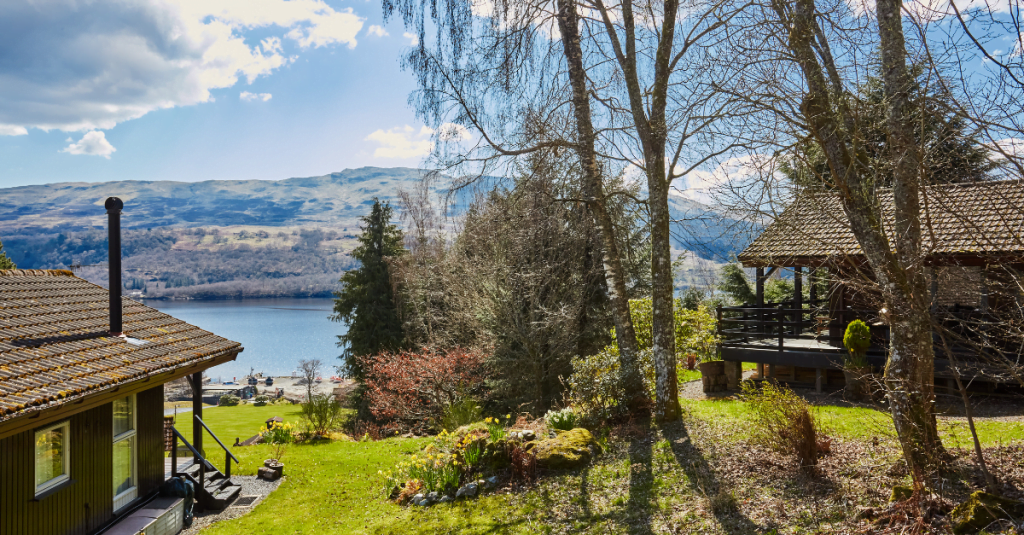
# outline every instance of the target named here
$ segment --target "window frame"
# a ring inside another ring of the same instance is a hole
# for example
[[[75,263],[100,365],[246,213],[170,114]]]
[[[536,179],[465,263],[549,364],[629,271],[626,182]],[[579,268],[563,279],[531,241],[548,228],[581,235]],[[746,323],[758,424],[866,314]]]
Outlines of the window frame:
[[[127,440],[133,440],[131,451],[131,487],[113,496],[113,510],[115,513],[124,508],[137,498],[138,489],[137,474],[137,453],[138,449],[137,434],[137,402],[135,394],[131,394],[125,397],[130,400],[131,410],[131,429],[112,437],[112,455],[117,444]],[[111,402],[112,417],[113,415],[113,402]],[[126,398],[119,398],[116,402]]]
[[[53,490],[57,487],[70,481],[70,420],[71,419],[67,419],[36,430],[33,436],[37,442],[40,434],[47,433],[55,429],[61,428],[65,428],[63,435],[63,444],[61,450],[63,473],[45,482],[34,485],[34,497],[38,499]],[[33,448],[33,480],[34,482],[37,467],[38,455],[34,443]]]

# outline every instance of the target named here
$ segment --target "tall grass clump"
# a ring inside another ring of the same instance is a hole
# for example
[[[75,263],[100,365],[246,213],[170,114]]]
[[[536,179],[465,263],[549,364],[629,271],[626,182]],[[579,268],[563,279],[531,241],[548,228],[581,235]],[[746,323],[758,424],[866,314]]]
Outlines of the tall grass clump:
[[[800,462],[801,468],[810,469],[817,464],[818,448],[818,430],[810,409],[810,404],[787,387],[766,381],[761,383],[760,388],[752,382],[744,382],[743,387],[743,396],[749,407],[751,416],[751,429],[753,442],[779,454],[795,456]]]

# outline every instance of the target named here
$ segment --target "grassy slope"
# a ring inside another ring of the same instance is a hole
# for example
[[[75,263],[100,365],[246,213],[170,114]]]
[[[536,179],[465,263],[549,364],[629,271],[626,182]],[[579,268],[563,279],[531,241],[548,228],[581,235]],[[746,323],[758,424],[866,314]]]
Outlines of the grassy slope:
[[[561,474],[546,478],[536,489],[522,494],[485,496],[477,501],[423,508],[395,506],[381,499],[377,471],[390,468],[404,456],[421,449],[424,439],[391,439],[373,443],[343,442],[315,445],[289,445],[284,455],[286,481],[252,512],[238,519],[221,522],[203,532],[209,535],[233,535],[239,533],[542,533],[546,532],[627,533],[672,527],[688,532],[704,528],[715,532],[714,523],[744,520],[714,519],[701,509],[707,498],[701,497],[695,469],[679,461],[685,440],[660,440],[638,450],[625,443],[612,443],[612,451],[583,472]],[[817,413],[836,436],[860,439],[892,433],[886,414],[872,409],[823,407]],[[206,420],[216,433],[226,436],[257,428],[268,416],[279,415],[292,422],[298,407],[284,406],[258,408],[243,406],[208,410]],[[746,411],[742,403],[731,401],[684,401],[689,420],[739,430]],[[1024,424],[987,422],[980,424],[983,443],[991,445],[1024,439]],[[238,473],[250,476],[271,453],[270,445],[233,449],[242,461]],[[949,446],[967,446],[968,435],[943,424],[944,438]]]

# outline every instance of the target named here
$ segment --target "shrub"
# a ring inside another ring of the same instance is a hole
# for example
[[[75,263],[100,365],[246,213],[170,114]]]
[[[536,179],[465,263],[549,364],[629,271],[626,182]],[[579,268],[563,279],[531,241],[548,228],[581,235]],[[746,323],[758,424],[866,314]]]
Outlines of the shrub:
[[[256,406],[265,406],[270,400],[269,396],[264,395],[260,395],[253,398],[254,404]]]
[[[864,368],[868,367],[868,363],[866,359],[866,353],[871,344],[870,327],[860,319],[850,322],[845,332],[843,339],[843,343],[849,352],[845,365],[849,368]]]
[[[240,402],[240,397],[229,394],[223,394],[219,399],[219,406],[237,406]]]
[[[269,426],[263,428],[260,433],[263,442],[271,444],[284,444],[294,441],[293,433],[294,425],[286,423],[271,422]]]
[[[677,298],[674,308],[674,321],[677,357],[690,353],[696,354],[699,361],[713,360],[717,358],[718,349],[717,322],[714,316],[707,307],[698,306],[696,310],[689,310],[684,307],[682,301]],[[651,298],[630,300],[629,304],[631,316],[640,350],[653,348],[653,303]]]
[[[580,416],[590,419],[600,419],[613,417],[618,401],[625,395],[619,383],[619,351],[612,330],[613,342],[597,354],[572,360],[573,371],[568,380],[570,402],[578,410]],[[691,354],[695,363],[719,359],[717,346],[719,341],[716,319],[707,307],[698,306],[696,310],[683,309],[681,301],[677,300],[675,308],[675,328],[677,365],[681,366],[688,362]],[[630,300],[630,309],[640,350],[637,357],[648,396],[653,398],[655,386],[655,371],[653,359],[653,308],[651,299]]]
[[[313,394],[311,398],[301,406],[301,415],[305,421],[309,424],[314,434],[318,436],[322,436],[332,429],[341,420],[341,408],[333,396],[326,394]]]
[[[361,366],[366,376],[366,398],[371,412],[378,420],[392,420],[411,425],[420,425],[428,421],[439,422],[445,408],[455,405],[482,390],[484,379],[484,356],[481,351],[458,348],[447,350],[424,348],[422,350],[380,354],[363,358]]]
[[[579,419],[571,407],[567,407],[559,411],[550,411],[545,415],[545,419],[549,427],[558,430],[570,430],[576,427]]]
[[[444,408],[440,422],[441,429],[455,429],[472,423],[478,421],[482,418],[481,408],[474,399],[467,398]]]
[[[743,387],[743,397],[750,407],[752,439],[755,443],[765,447],[777,453],[797,457],[802,467],[813,467],[817,461],[818,432],[808,402],[786,387],[769,382],[762,382],[760,389],[751,382],[744,382]]]

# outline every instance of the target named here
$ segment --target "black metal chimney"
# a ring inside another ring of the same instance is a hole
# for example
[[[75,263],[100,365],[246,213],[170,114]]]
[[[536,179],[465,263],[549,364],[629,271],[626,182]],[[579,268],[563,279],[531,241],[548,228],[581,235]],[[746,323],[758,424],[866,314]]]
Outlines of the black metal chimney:
[[[118,197],[111,197],[104,201],[108,216],[108,230],[109,302],[110,335],[115,336],[121,336],[123,331],[121,295],[122,291],[120,215],[123,208],[123,203]]]

